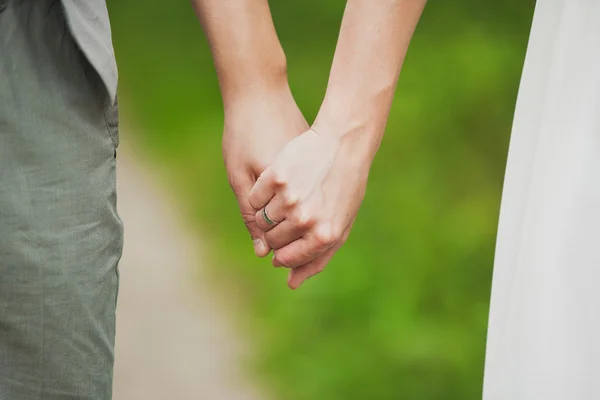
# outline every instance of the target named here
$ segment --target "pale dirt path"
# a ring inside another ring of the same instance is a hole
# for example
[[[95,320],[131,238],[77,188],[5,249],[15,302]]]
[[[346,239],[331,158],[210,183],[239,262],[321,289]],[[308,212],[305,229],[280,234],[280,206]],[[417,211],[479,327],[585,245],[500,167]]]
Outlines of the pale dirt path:
[[[202,255],[197,247],[198,241],[179,223],[181,216],[165,188],[161,187],[122,145],[118,157],[119,211],[125,225],[125,242],[124,255],[120,265],[121,277],[117,316],[116,360],[114,384],[114,400],[262,400],[258,390],[244,378],[239,360],[243,350],[242,342],[234,329],[225,307],[220,306],[208,284],[198,277],[198,269],[203,270]]]

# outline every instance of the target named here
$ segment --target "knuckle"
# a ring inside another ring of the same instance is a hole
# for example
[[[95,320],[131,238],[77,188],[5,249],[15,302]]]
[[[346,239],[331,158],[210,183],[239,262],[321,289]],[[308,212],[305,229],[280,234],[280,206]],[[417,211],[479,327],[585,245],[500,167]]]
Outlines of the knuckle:
[[[286,191],[283,196],[284,197],[283,202],[285,207],[289,208],[293,208],[297,205],[299,201],[299,197],[295,194],[288,191]]]
[[[255,221],[254,215],[247,214],[243,214],[242,217],[244,224],[246,228],[253,238],[257,235],[262,232],[262,229],[256,223],[256,219]]]
[[[318,248],[315,248],[315,246],[307,246],[307,247],[303,249],[304,250],[298,252],[298,259],[302,261],[303,264],[313,260],[318,253],[320,252]]]
[[[265,229],[265,225],[266,225],[262,219],[262,218],[263,217],[259,218],[255,216],[253,219],[253,222],[256,227],[262,231],[266,230]]]
[[[317,265],[315,269],[315,274],[321,273],[325,268],[326,266],[326,264],[322,263],[324,264]]]
[[[228,182],[231,189],[236,193],[241,186],[240,180],[238,177],[234,176],[229,176],[228,178]]]
[[[266,237],[266,235],[265,234],[265,239],[264,239],[267,244],[271,249],[276,250],[277,248],[275,247],[275,243],[273,241]]]
[[[279,188],[283,188],[287,187],[288,180],[286,175],[283,171],[279,170],[276,170],[272,172],[272,180],[275,186]]]
[[[277,235],[274,235],[272,231],[267,231],[264,235],[265,240],[267,243],[271,248],[272,249],[276,250],[280,248],[279,244],[277,241]]]
[[[255,223],[256,219],[256,215],[254,213],[242,212],[241,214],[245,225],[248,226],[251,224]]]
[[[328,223],[319,225],[315,232],[315,239],[317,243],[320,247],[329,247],[335,244],[340,238],[340,236],[337,231],[332,224]]]
[[[250,193],[247,198],[247,204],[251,210],[255,213],[257,213],[259,209],[258,206],[257,202],[258,202],[256,194]]]
[[[292,258],[284,254],[278,254],[277,253],[276,258],[282,266],[287,267],[291,266],[292,264]]]
[[[304,208],[299,208],[292,217],[292,222],[294,226],[301,228],[307,228],[311,227],[314,223],[314,217],[311,212]]]
[[[261,159],[255,159],[253,164],[257,171],[260,171],[259,176],[260,176],[267,170],[269,166],[268,163]]]

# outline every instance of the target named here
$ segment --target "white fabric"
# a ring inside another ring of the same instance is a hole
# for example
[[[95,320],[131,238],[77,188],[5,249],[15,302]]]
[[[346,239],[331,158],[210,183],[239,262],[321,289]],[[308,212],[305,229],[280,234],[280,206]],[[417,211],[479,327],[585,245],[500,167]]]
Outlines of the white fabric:
[[[484,392],[484,400],[600,400],[600,0],[538,0],[537,4],[518,98],[506,173],[496,251],[487,347]]]

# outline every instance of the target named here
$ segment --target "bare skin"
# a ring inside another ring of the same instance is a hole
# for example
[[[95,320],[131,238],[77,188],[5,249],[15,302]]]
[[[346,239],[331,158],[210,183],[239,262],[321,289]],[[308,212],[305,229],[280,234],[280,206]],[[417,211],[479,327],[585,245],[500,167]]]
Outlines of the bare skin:
[[[263,256],[274,250],[273,265],[291,268],[287,284],[295,290],[308,278],[322,271],[347,238],[365,194],[369,170],[382,139],[398,78],[410,40],[427,0],[348,0],[325,98],[315,122],[310,128],[293,100],[285,73],[285,58],[273,27],[267,1],[247,0],[195,0],[194,4],[211,44],[225,108],[225,128],[223,140],[223,152],[230,180],[247,226],[254,241],[257,255]],[[263,217],[263,207],[276,225],[269,225]]]
[[[193,0],[193,4],[210,44],[222,94],[225,116],[222,146],[225,164],[230,184],[235,194],[245,224],[253,240],[256,255],[265,257],[271,250],[264,238],[264,233],[255,224],[255,210],[249,203],[248,196],[257,178],[274,159],[277,153],[291,140],[310,127],[293,99],[287,80],[285,55],[276,34],[267,0]]]

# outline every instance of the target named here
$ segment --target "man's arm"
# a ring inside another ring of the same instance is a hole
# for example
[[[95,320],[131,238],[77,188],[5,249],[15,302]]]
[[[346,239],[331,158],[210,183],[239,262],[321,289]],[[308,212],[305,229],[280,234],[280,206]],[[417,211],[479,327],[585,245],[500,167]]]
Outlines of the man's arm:
[[[266,256],[271,250],[264,238],[264,233],[255,225],[255,211],[249,203],[248,196],[257,178],[286,144],[309,127],[293,98],[287,80],[285,56],[276,34],[267,0],[191,0],[210,44],[222,94],[225,114],[223,138],[223,154],[230,184],[236,196],[244,222],[253,240],[255,253],[260,256]]]
[[[259,178],[248,198],[254,207],[261,210],[256,215],[258,227],[265,231],[265,239],[275,251],[274,264],[292,268],[288,280],[291,288],[296,288],[306,279],[321,271],[347,238],[365,193],[369,170],[374,156],[381,142],[399,74],[409,43],[427,0],[348,0],[325,98],[312,129],[299,136],[284,148],[273,163]],[[261,220],[262,208],[266,208],[271,219],[282,222],[274,227]]]
[[[209,42],[215,65],[224,102],[226,106],[232,101],[244,95],[262,91],[276,91],[287,87],[286,58],[276,34],[267,0],[192,0],[195,9]]]

